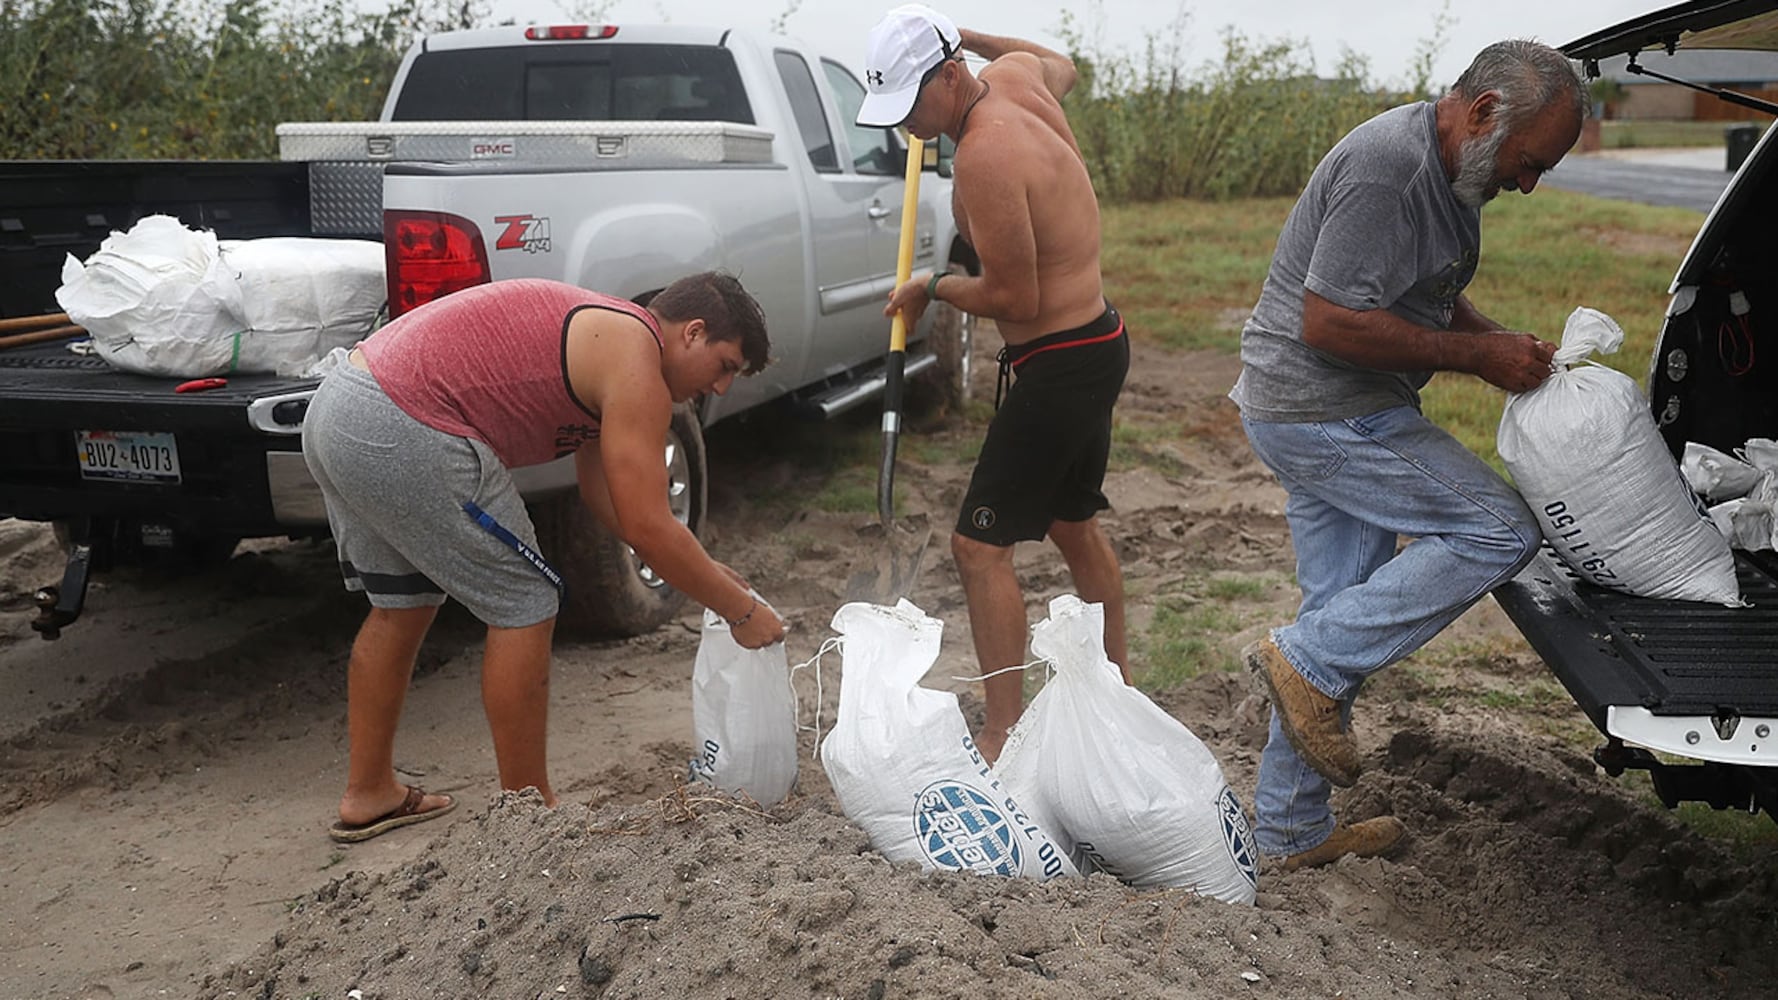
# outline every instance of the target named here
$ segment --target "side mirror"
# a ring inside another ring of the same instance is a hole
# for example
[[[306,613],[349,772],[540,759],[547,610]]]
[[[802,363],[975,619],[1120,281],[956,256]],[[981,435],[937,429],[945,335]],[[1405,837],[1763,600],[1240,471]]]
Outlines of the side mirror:
[[[941,135],[933,142],[925,144],[923,169],[934,171],[941,177],[950,178],[953,174],[953,162],[956,150],[955,143],[947,136]]]

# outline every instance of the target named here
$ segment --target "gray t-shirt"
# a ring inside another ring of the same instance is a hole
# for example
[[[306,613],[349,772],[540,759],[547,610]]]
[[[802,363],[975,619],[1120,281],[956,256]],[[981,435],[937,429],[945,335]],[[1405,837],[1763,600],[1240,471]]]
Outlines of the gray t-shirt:
[[[1319,164],[1283,227],[1261,296],[1241,335],[1242,372],[1230,395],[1248,419],[1265,422],[1306,422],[1345,419],[1400,405],[1419,406],[1419,391],[1432,372],[1388,372],[1355,366],[1305,344],[1301,333],[1304,289],[1355,312],[1383,309],[1423,327],[1449,330],[1455,302],[1474,275],[1480,250],[1480,212],[1457,201],[1439,156],[1434,105],[1423,102],[1391,109],[1352,130]]]

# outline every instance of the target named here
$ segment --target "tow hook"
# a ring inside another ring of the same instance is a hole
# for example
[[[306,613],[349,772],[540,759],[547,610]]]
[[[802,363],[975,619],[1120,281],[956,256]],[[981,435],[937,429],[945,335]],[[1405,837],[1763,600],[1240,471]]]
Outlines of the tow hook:
[[[83,540],[70,543],[68,560],[60,586],[45,586],[36,592],[35,597],[38,613],[29,626],[47,640],[58,639],[62,629],[73,623],[81,613],[86,595],[92,552],[92,544]]]

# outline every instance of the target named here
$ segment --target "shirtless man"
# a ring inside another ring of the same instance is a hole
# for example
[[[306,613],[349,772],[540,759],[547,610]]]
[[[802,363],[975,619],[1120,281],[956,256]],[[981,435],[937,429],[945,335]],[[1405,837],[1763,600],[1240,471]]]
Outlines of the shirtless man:
[[[481,691],[502,789],[534,788],[554,807],[545,753],[551,642],[559,601],[557,578],[535,557],[536,533],[508,469],[574,454],[581,498],[606,527],[624,540],[670,584],[729,621],[736,642],[754,649],[781,639],[785,625],[732,570],[710,558],[694,535],[670,512],[661,450],[675,405],[706,393],[723,393],[738,375],[755,373],[767,364],[769,343],[760,307],[732,276],[710,271],[674,281],[645,306],[560,283],[533,279],[502,281],[463,290],[409,312],[365,340],[322,382],[303,421],[304,456],[323,494],[347,589],[365,592],[372,607],[348,658],[348,777],[330,837],[348,843],[448,813],[455,801],[399,782],[392,765],[396,728],[417,652],[447,594],[487,624]]]
[[[1129,365],[1129,347],[1121,318],[1103,298],[1099,260],[1099,212],[1088,171],[1059,101],[1077,81],[1069,58],[1026,41],[957,29],[946,16],[918,3],[892,9],[872,31],[866,61],[868,94],[856,120],[863,126],[901,126],[925,141],[945,134],[956,142],[954,216],[982,263],[979,277],[940,271],[916,275],[893,291],[884,315],[901,310],[912,326],[935,299],[995,322],[1006,344],[1000,356],[1002,385],[1012,381],[990,425],[951,540],[964,587],[978,660],[984,675],[1024,663],[1027,638],[1024,600],[1013,566],[1013,547],[1018,541],[1052,539],[1062,553],[1081,599],[1104,605],[1106,651],[1129,680],[1121,569],[1095,515],[1109,505],[1101,490],[1110,445],[1111,413]],[[997,758],[1022,709],[1022,675],[1014,672],[985,679],[986,721],[977,743],[989,761]],[[977,76],[962,60],[966,49],[990,60]]]

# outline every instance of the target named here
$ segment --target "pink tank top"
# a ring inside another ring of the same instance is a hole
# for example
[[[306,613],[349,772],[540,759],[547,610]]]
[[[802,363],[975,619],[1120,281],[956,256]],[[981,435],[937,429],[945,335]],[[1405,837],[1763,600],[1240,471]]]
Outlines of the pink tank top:
[[[566,371],[566,335],[570,318],[582,308],[608,309],[635,317],[639,336],[650,335],[660,349],[663,337],[653,314],[632,302],[563,283],[538,279],[513,279],[464,289],[396,319],[360,344],[365,361],[386,394],[405,412],[432,428],[485,442],[508,467],[538,464],[566,455],[599,435],[601,415],[573,396]]]

